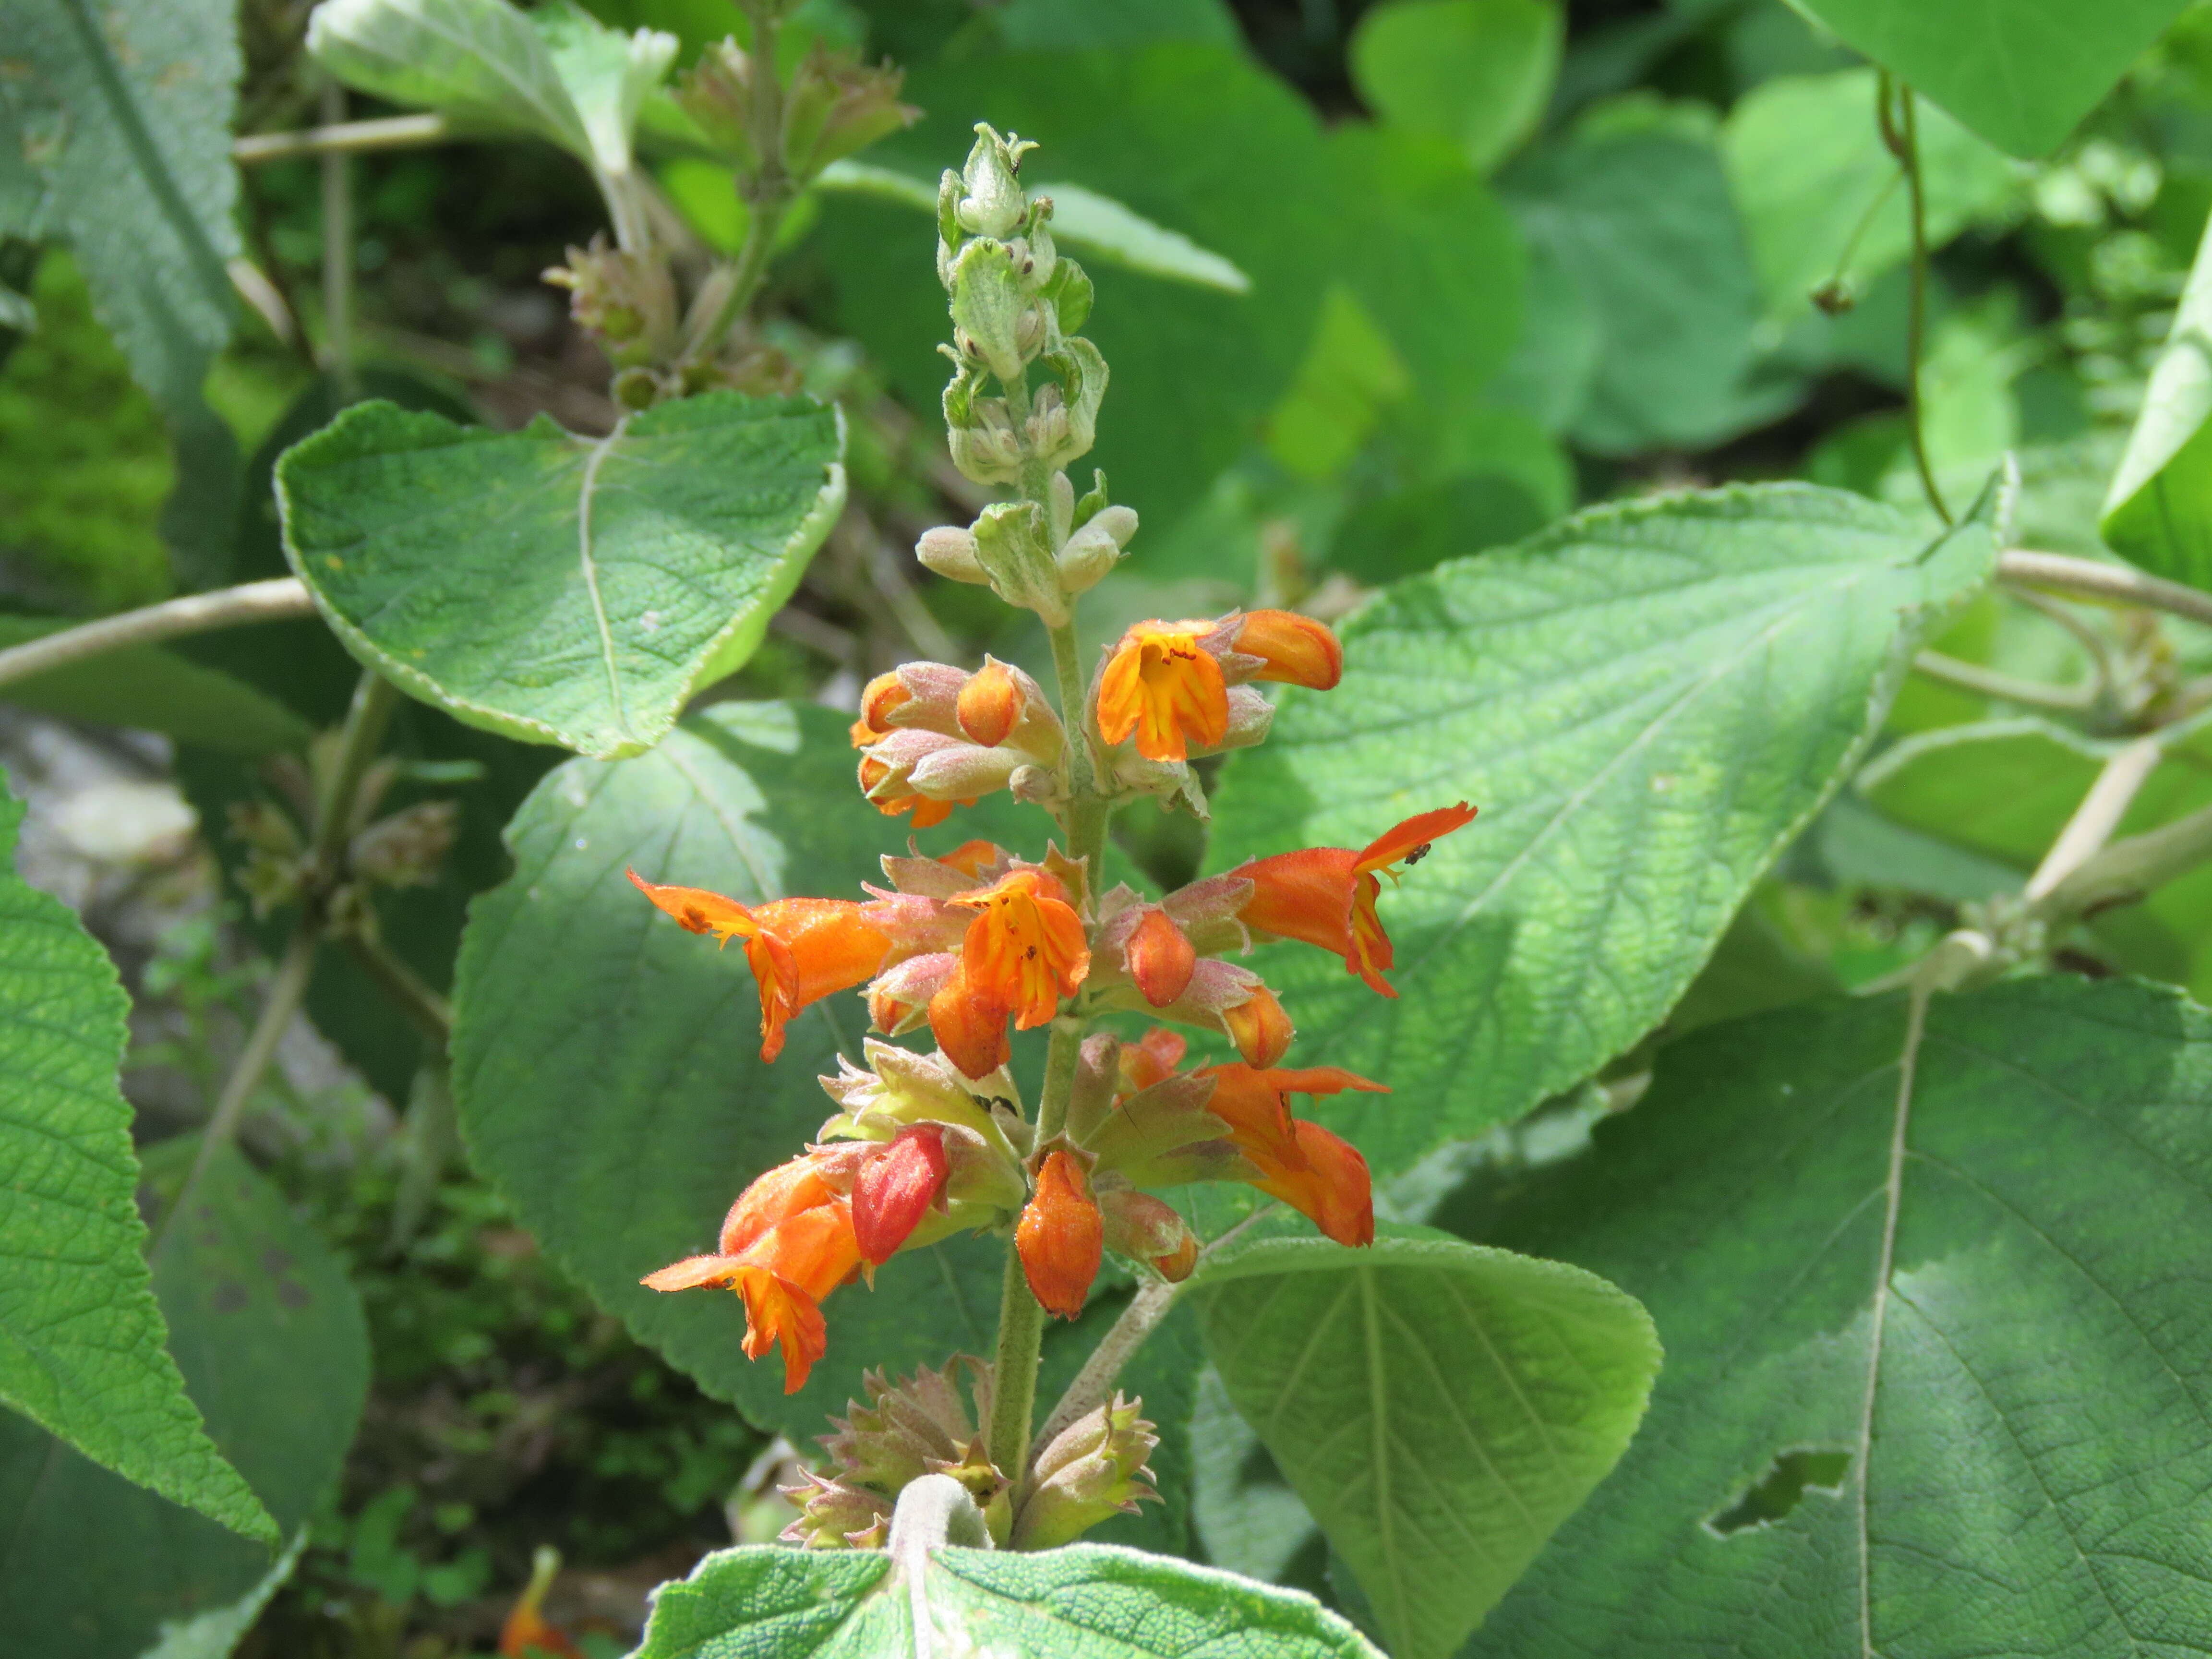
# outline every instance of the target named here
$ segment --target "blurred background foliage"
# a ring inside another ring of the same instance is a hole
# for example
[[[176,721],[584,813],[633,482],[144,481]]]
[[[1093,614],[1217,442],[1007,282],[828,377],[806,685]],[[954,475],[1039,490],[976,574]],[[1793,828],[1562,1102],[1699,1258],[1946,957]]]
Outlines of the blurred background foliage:
[[[1875,71],[1780,0],[805,0],[792,32],[899,63],[921,119],[866,158],[927,185],[981,118],[1043,142],[1037,180],[1099,190],[1236,263],[1252,284],[1240,297],[1090,260],[1112,386],[1095,460],[1146,526],[1089,628],[1265,603],[1341,616],[1371,586],[1530,532],[1579,505],[1684,485],[1800,477],[1920,508],[1905,416],[1907,205],[1874,122]],[[453,1156],[414,1030],[360,961],[329,946],[308,1008],[250,1117],[248,1148],[343,1260],[367,1310],[374,1370],[363,1428],[301,1563],[241,1651],[317,1659],[481,1651],[543,1543],[569,1559],[554,1608],[588,1651],[621,1651],[648,1588],[730,1537],[773,1534],[772,1446],[644,1351],[556,1272]],[[2094,553],[2098,507],[2212,204],[2212,5],[2195,5],[2047,160],[2017,161],[1930,106],[1923,115],[1934,256],[1924,407],[1932,465],[1958,502],[2010,451],[2023,471],[2017,544]],[[2157,644],[1987,597],[1956,620],[1939,649],[1990,673],[2108,688],[2063,724],[1983,691],[1915,678],[1898,702],[1885,750],[1766,880],[1663,1034],[1875,979],[1912,960],[1972,903],[2017,888],[2142,696],[2180,695],[2212,662],[2212,640],[2179,623]],[[927,215],[876,195],[819,189],[792,214],[763,306],[769,377],[842,401],[851,416],[853,503],[758,655],[709,696],[800,696],[848,708],[867,677],[908,656],[1036,659],[1043,645],[979,591],[917,577],[904,549],[980,500],[945,461],[937,412],[943,315]],[[64,696],[0,713],[0,754],[33,802],[24,868],[82,908],[120,960],[137,1005],[129,1090],[150,1142],[204,1117],[280,937],[254,916],[235,809],[284,796],[264,745],[194,742],[191,680],[169,680],[150,714]],[[362,389],[509,428],[542,411],[586,432],[611,425],[606,367],[541,276],[602,226],[584,170],[543,144],[455,142],[353,162]],[[163,515],[187,466],[100,322],[69,252],[27,238],[0,245],[0,628],[128,609],[178,589]],[[329,418],[319,164],[294,158],[245,168],[239,225],[261,286],[204,388],[241,457],[222,580],[283,574],[267,481],[277,453]],[[453,845],[380,905],[382,940],[423,984],[445,988],[468,900],[505,873],[499,831],[553,752],[522,748],[407,705],[386,807],[452,803]],[[1196,1549],[1224,1565],[1334,1595],[1325,1549],[1249,1432],[1204,1389]],[[259,696],[263,720],[327,726],[342,714],[356,670],[319,625],[301,622],[179,645],[164,672],[221,667]],[[2148,973],[2212,996],[2212,874],[2103,918],[2065,966]],[[243,0],[240,133],[282,132],[321,118],[302,0]],[[1397,1213],[1440,1219],[1595,1109],[1585,1097],[1398,1182]],[[662,197],[702,248],[734,249],[744,220],[727,172],[676,151],[649,155]],[[605,22],[674,32],[686,62],[734,27],[726,0],[586,0]],[[2212,748],[2178,751],[2136,808],[2146,823],[2212,800]],[[1197,867],[1197,826],[1146,814],[1124,850],[1162,882]]]

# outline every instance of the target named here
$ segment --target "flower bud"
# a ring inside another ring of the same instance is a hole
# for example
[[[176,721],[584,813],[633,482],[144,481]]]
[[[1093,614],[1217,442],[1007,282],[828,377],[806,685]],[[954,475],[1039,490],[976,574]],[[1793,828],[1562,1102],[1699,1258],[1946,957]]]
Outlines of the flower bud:
[[[975,744],[955,742],[927,754],[911,768],[908,779],[915,790],[930,799],[972,804],[981,796],[1006,787],[1024,757],[1012,748],[992,749]]]
[[[1056,1149],[1046,1156],[1036,1176],[1036,1192],[1024,1208],[1017,1229],[1016,1245],[1031,1291],[1048,1311],[1067,1320],[1079,1316],[1103,1260],[1103,1223],[1083,1167],[1073,1154]]]
[[[1115,1513],[1134,1513],[1139,1500],[1158,1498],[1149,1483],[1148,1455],[1159,1442],[1152,1425],[1140,1416],[1141,1404],[1120,1394],[1061,1432],[1041,1453],[1031,1473],[1030,1491],[1013,1524],[1012,1547],[1025,1552],[1064,1545]]]
[[[1012,483],[1018,481],[1024,456],[1022,439],[1015,432],[1005,400],[975,396],[977,370],[947,348],[940,348],[954,357],[957,368],[944,394],[943,403],[951,458],[963,475],[980,483]]]
[[[1057,571],[1047,543],[1043,513],[1034,502],[1007,501],[987,507],[975,522],[975,532],[979,558],[990,577],[993,588],[1007,604],[1036,611],[1048,626],[1063,626],[1068,615]]]
[[[1097,585],[1121,558],[1121,548],[1110,533],[1094,520],[1073,533],[1055,558],[1062,587],[1069,593],[1080,593]]]
[[[864,750],[884,740],[895,730],[915,729],[952,738],[957,732],[957,699],[968,675],[956,666],[928,662],[911,662],[872,679],[862,691],[859,716],[849,732],[854,746]]]
[[[1109,379],[1108,365],[1093,344],[1078,336],[1064,339],[1057,349],[1046,351],[1040,359],[1058,383],[1043,386],[1036,398],[1028,435],[1033,453],[1048,467],[1061,467],[1089,451],[1094,442],[1097,418]]]
[[[678,76],[670,95],[697,126],[714,149],[737,170],[748,173],[757,170],[761,160],[751,143],[751,115],[756,90],[754,58],[729,39],[705,49],[696,65]]]
[[[865,66],[852,54],[830,52],[817,43],[797,70],[785,100],[783,143],[786,170],[802,185],[832,162],[865,149],[919,118],[919,110],[896,101],[904,72],[887,63],[879,67]]]
[[[915,545],[916,560],[935,574],[952,580],[976,585],[988,585],[989,579],[977,556],[975,539],[970,530],[953,526],[937,526],[925,532]]]
[[[568,247],[567,265],[544,270],[544,281],[571,290],[571,318],[582,330],[596,337],[617,368],[641,368],[658,360],[672,343],[678,317],[677,294],[665,262],[609,246],[603,234],[595,235],[588,248]]]
[[[1156,1008],[1171,1005],[1184,994],[1196,969],[1197,955],[1190,941],[1164,909],[1146,908],[1123,946],[1127,969],[1147,1002]]]
[[[1227,688],[1229,718],[1218,747],[1224,750],[1254,746],[1264,741],[1271,726],[1274,708],[1266,696],[1248,685],[1238,685]]]
[[[1244,678],[1295,684],[1317,690],[1332,690],[1341,679],[1342,647],[1333,631],[1322,623],[1291,611],[1266,609],[1248,612],[1237,618],[1231,647],[1237,653],[1258,659],[1262,665]]]
[[[780,1540],[813,1550],[878,1549],[884,1547],[893,1504],[890,1498],[843,1480],[830,1480],[802,1468],[802,1485],[778,1488],[781,1494],[799,1506],[801,1514],[781,1532]]]
[[[1248,1065],[1261,1068],[1272,1067],[1287,1051],[1295,1036],[1295,1027],[1278,999],[1264,984],[1255,985],[1248,1000],[1222,1011],[1220,1020]]]
[[[855,1237],[862,1258],[879,1266],[899,1251],[932,1204],[941,1206],[949,1169],[943,1125],[925,1123],[902,1127],[886,1148],[861,1166],[852,1194],[852,1217]]]
[[[1028,201],[1017,177],[1022,155],[1036,145],[1012,134],[1003,139],[989,125],[979,122],[975,128],[978,137],[961,173],[962,192],[953,207],[959,228],[975,235],[1002,239],[1010,236],[1028,216]]]
[[[1022,714],[1025,699],[1014,675],[1017,671],[988,655],[985,666],[965,683],[957,698],[957,720],[962,732],[973,741],[987,747],[997,747],[1012,734]]]
[[[1012,252],[1004,243],[980,238],[965,245],[954,262],[951,310],[957,343],[963,356],[983,365],[1005,382],[1018,379],[1042,341],[1041,331],[1033,326],[1024,341],[1023,324],[1035,312],[1012,262]]]
[[[930,1000],[957,972],[960,961],[957,951],[926,954],[911,957],[879,975],[867,988],[866,999],[872,1025],[888,1036],[898,1036],[919,1027],[926,1018]]]
[[[1124,1188],[1100,1190],[1098,1200],[1103,1221],[1105,1247],[1122,1256],[1148,1263],[1171,1284],[1188,1278],[1195,1265],[1199,1243],[1182,1217],[1172,1206],[1150,1194]]]
[[[830,1419],[835,1432],[821,1440],[837,1480],[848,1486],[872,1488],[890,1498],[916,1478],[963,1462],[992,1414],[991,1368],[970,1355],[956,1355],[941,1371],[923,1368],[892,1384],[879,1370],[863,1375],[867,1404],[848,1400],[846,1418]]]

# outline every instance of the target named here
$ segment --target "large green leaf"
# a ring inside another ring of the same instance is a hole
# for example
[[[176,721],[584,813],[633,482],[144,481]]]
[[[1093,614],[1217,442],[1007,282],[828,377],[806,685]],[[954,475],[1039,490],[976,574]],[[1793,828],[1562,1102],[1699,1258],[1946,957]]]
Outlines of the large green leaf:
[[[1401,1659],[1446,1659],[1620,1458],[1641,1419],[1662,1355],[1650,1318],[1632,1298],[1574,1267],[1407,1231],[1356,1252],[1320,1239],[1279,1239],[1243,1249],[1208,1266],[1193,1287],[1207,1347],[1229,1395],[1358,1577],[1391,1652]]]
[[[113,652],[0,686],[0,700],[70,719],[156,731],[179,741],[250,757],[303,748],[309,734],[306,724],[282,705],[236,679],[158,647],[144,647]],[[0,647],[22,643],[68,625],[61,621],[0,616]]]
[[[660,1587],[637,1659],[931,1659],[931,1655],[990,1654],[996,1659],[1200,1659],[1200,1656],[1262,1656],[1269,1659],[1380,1659],[1352,1626],[1308,1596],[1213,1570],[1109,1546],[1082,1545],[1024,1554],[951,1547],[932,1552],[918,1583],[908,1582],[883,1552],[818,1553],[756,1547],[710,1554],[687,1579]]]
[[[1569,137],[1529,153],[1499,181],[1524,233],[1588,299],[1597,322],[1598,339],[1589,388],[1572,426],[1577,442],[1601,453],[1626,453],[1656,446],[1702,447],[1741,424],[1741,383],[1751,365],[1759,299],[1743,234],[1714,147],[1670,131],[1626,131]]]
[[[1362,18],[1349,46],[1350,67],[1355,84],[1367,103],[1395,126],[1450,141],[1476,167],[1487,171],[1528,135],[1541,115],[1557,72],[1565,27],[1564,9],[1553,0],[1403,0],[1370,9]]]
[[[502,0],[324,0],[310,20],[307,48],[325,70],[347,84],[392,102],[434,108],[471,127],[536,135],[588,161],[593,154],[584,119],[560,75],[552,52],[526,12]]]
[[[750,655],[843,504],[842,417],[813,401],[717,392],[629,416],[605,440],[575,437],[543,416],[520,433],[498,434],[378,402],[357,406],[285,455],[276,472],[288,555],[333,629],[359,659],[461,720],[526,741],[555,743],[599,757],[637,753],[661,738],[696,690],[732,671]]]
[[[1303,845],[1362,846],[1401,817],[1466,798],[1482,811],[1475,824],[1442,842],[1382,908],[1396,942],[1398,1000],[1379,999],[1329,956],[1303,946],[1273,947],[1261,965],[1301,1024],[1303,1061],[1341,1064],[1391,1084],[1395,1095],[1348,1097],[1316,1109],[1386,1170],[1402,1167],[1442,1141],[1510,1120],[1587,1075],[1651,1028],[1686,987],[1759,873],[1815,811],[1871,737],[1922,623],[1985,577],[1995,548],[1981,518],[1930,543],[1915,519],[1844,493],[1784,484],[1688,494],[1589,511],[1520,546],[1453,562],[1388,589],[1345,626],[1345,679],[1334,692],[1285,694],[1268,744],[1231,763],[1217,797],[1214,868]]]
[[[1617,1471],[1493,1615],[1474,1653],[1625,1659],[1771,1653],[1806,1659],[1961,1659],[1978,1655],[2203,1653],[2211,1647],[2212,1319],[2200,1268],[2212,1249],[2212,1019],[2177,994],[2133,983],[2052,977],[1934,1001],[1913,1073],[1899,1077],[1907,1012],[1902,1000],[1774,1015],[1712,1029],[1664,1052],[1651,1093],[1626,1116],[1601,1126],[1589,1156],[1530,1182],[1481,1230],[1487,1239],[1570,1260],[1615,1279],[1649,1304],[1669,1351],[1645,1431]]]
[[[2108,545],[2151,571],[2204,588],[2212,588],[2212,431],[2205,422],[2212,410],[2212,225],[2209,225],[2162,350],[2154,365],[2141,410],[2106,497],[2101,528]]]
[[[1905,258],[1911,247],[1910,200],[1899,164],[1881,142],[1875,115],[1876,71],[1858,68],[1820,76],[1779,77],[1757,87],[1735,105],[1723,130],[1721,151],[1771,317],[1790,322],[1809,314],[1812,294],[1838,276],[1859,291]],[[1926,233],[1930,247],[1940,247],[1979,217],[2001,208],[2019,186],[2021,169],[1938,109],[1923,111],[1917,131],[1926,188]]]
[[[343,1266],[307,1222],[233,1150],[213,1161],[172,1224],[163,1222],[153,1260],[154,1280],[186,1382],[217,1443],[246,1476],[285,1534],[297,1534],[337,1477],[367,1396],[369,1362],[365,1317]],[[200,1626],[211,1638],[238,1624],[238,1604],[270,1589],[270,1553],[106,1472],[21,1419],[0,1416],[0,1595],[13,1640],[40,1659],[137,1659],[162,1637]],[[149,1173],[173,1205],[177,1184],[198,1150],[196,1138],[163,1143],[148,1155]]]
[[[2021,157],[2037,157],[2057,147],[2188,0],[1790,0],[1793,3],[2002,149]]]
[[[757,993],[744,962],[669,924],[623,878],[625,865],[655,880],[708,887],[751,902],[790,893],[858,897],[880,854],[903,851],[908,825],[874,812],[855,790],[842,720],[814,706],[725,703],[690,719],[650,755],[610,764],[574,760],[546,776],[509,827],[514,878],[474,902],[457,975],[454,1072],[462,1127],[477,1167],[501,1188],[550,1254],[640,1337],[750,1416],[803,1444],[854,1391],[863,1367],[940,1364],[952,1351],[991,1352],[1002,1249],[967,1238],[895,1259],[878,1273],[875,1290],[848,1286],[827,1304],[830,1351],[803,1392],[786,1398],[781,1364],[751,1365],[738,1351],[743,1312],[733,1297],[702,1291],[659,1295],[638,1285],[641,1275],[711,1244],[719,1219],[747,1180],[799,1152],[832,1109],[817,1081],[841,1049],[858,1060],[866,1011],[853,994],[825,1000],[792,1022],[784,1054],[772,1066],[758,1060]],[[962,813],[921,839],[940,851],[989,828],[982,814]]]
[[[23,807],[0,789],[0,1073],[9,1079],[0,1123],[0,1401],[100,1464],[248,1535],[274,1541],[276,1529],[251,1488],[210,1442],[173,1359],[143,1256],[147,1232],[134,1200],[139,1170],[131,1137],[131,1111],[116,1085],[129,1003],[105,954],[61,902],[31,889],[14,872],[12,854]]]
[[[240,59],[230,8],[195,0],[143,0],[128,6],[102,6],[94,0],[0,0],[0,42],[10,63],[0,80],[0,148],[27,157],[44,184],[45,229],[70,241],[91,288],[96,313],[122,347],[135,375],[164,413],[179,447],[179,486],[163,526],[196,576],[219,574],[229,531],[234,447],[228,428],[206,406],[201,389],[215,356],[228,341],[236,308],[226,263],[241,252],[234,220],[238,184],[228,147]]]

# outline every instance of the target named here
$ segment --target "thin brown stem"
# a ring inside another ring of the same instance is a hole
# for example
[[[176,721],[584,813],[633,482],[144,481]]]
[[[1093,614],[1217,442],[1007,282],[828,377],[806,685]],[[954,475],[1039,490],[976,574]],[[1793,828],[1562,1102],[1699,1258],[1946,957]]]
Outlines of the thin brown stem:
[[[2125,745],[2112,755],[2027,884],[2023,895],[2032,904],[2044,899],[2105,846],[2164,754],[2157,739],[2144,737]]]
[[[157,643],[165,640],[229,627],[313,615],[313,603],[307,589],[295,577],[263,580],[175,599],[68,629],[0,651],[0,687],[113,651]]]
[[[1930,650],[1923,650],[1914,657],[1913,668],[1928,677],[1977,694],[2027,706],[2079,714],[2091,707],[2095,700],[2094,690],[2077,687],[2057,687],[1994,671]]]
[[[333,152],[359,154],[441,143],[453,136],[452,125],[441,114],[420,114],[359,121],[343,121],[294,131],[246,136],[233,141],[232,158],[242,166]]]

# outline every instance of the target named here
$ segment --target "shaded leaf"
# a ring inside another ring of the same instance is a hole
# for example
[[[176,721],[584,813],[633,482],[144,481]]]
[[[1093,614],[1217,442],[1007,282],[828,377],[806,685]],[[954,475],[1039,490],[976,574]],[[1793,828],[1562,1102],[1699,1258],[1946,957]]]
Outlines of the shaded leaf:
[[[1446,1659],[1620,1456],[1640,1420],[1660,1359],[1659,1342],[1642,1307],[1608,1284],[1571,1267],[1404,1229],[1357,1252],[1317,1239],[1279,1239],[1235,1250],[1206,1267],[1192,1287],[1207,1348],[1229,1395],[1359,1580],[1391,1652],[1401,1659]]]
[[[1363,15],[1349,45],[1350,72],[1364,100],[1393,125],[1449,141],[1476,168],[1487,171],[1526,137],[1541,116],[1558,69],[1565,27],[1564,9],[1551,0],[1404,0],[1371,8]]]
[[[234,1151],[220,1153],[154,1246],[153,1276],[187,1386],[206,1413],[209,1429],[287,1534],[298,1535],[337,1477],[368,1394],[369,1358],[363,1310],[340,1261],[284,1198]],[[270,1591],[271,1553],[104,1471],[17,1419],[0,1418],[0,1598],[8,1609],[10,1632],[41,1659],[135,1659],[160,1641],[219,1640],[243,1602]],[[199,1149],[196,1136],[162,1143],[148,1153],[149,1176],[172,1193]]]
[[[155,646],[110,652],[0,686],[0,701],[73,720],[157,731],[181,743],[199,744],[234,755],[255,757],[304,748],[310,730],[292,711],[238,680]],[[0,647],[21,643],[70,625],[67,621],[0,616]]]
[[[1442,842],[1381,908],[1396,945],[1398,1000],[1379,999],[1324,952],[1273,946],[1261,966],[1301,1024],[1302,1063],[1334,1063],[1389,1082],[1397,1092],[1321,1103],[1316,1115],[1352,1136],[1382,1171],[1401,1169],[1437,1144],[1510,1120],[1584,1077],[1650,1029],[1690,982],[1759,875],[1837,786],[1872,736],[1919,629],[1986,577],[1995,548],[1983,518],[1931,543],[1914,518],[1843,493],[1785,484],[1687,494],[1589,511],[1521,545],[1456,562],[1389,588],[1345,625],[1346,677],[1335,691],[1283,696],[1269,744],[1232,761],[1216,794],[1213,868],[1304,845],[1361,847],[1400,818],[1465,798],[1482,810],[1475,824]]]
[[[2155,574],[2212,590],[2212,439],[2205,421],[2212,410],[2212,227],[2209,225],[2163,348],[2154,366],[2142,405],[2105,501],[2100,531],[2110,547]]]
[[[1903,1000],[1778,1014],[1714,1028],[1664,1052],[1652,1091],[1632,1112],[1601,1126],[1589,1157],[1530,1180],[1482,1229],[1486,1239],[1570,1260],[1613,1279],[1649,1304],[1669,1350],[1645,1430],[1619,1468],[1495,1613],[1472,1651],[1485,1656],[1737,1655],[1753,1630],[1761,1650],[1825,1659],[2062,1652],[2086,1656],[2203,1651],[2212,1613],[2203,1565],[2212,1546],[2212,1326],[2199,1268],[2212,1247],[2212,1020],[2178,995],[2136,984],[2056,977],[1934,1000],[1909,1090],[1900,1090]]]
[[[359,660],[463,721],[529,742],[553,743],[603,757],[640,752],[666,733],[692,692],[738,667],[751,653],[844,501],[842,416],[813,401],[720,392],[669,404],[628,418],[602,441],[575,437],[543,416],[519,434],[468,428],[379,402],[357,406],[285,455],[276,471],[289,557],[334,629]]]
[[[0,1126],[0,1401],[104,1467],[250,1536],[274,1542],[276,1527],[241,1474],[216,1449],[166,1346],[168,1335],[143,1256],[148,1231],[135,1203],[139,1164],[131,1140],[131,1110],[116,1086],[129,1003],[105,954],[62,903],[27,886],[15,872],[11,855],[23,807],[0,790],[0,1069],[10,1080]],[[20,1432],[43,1444],[49,1437],[24,1425]]]

